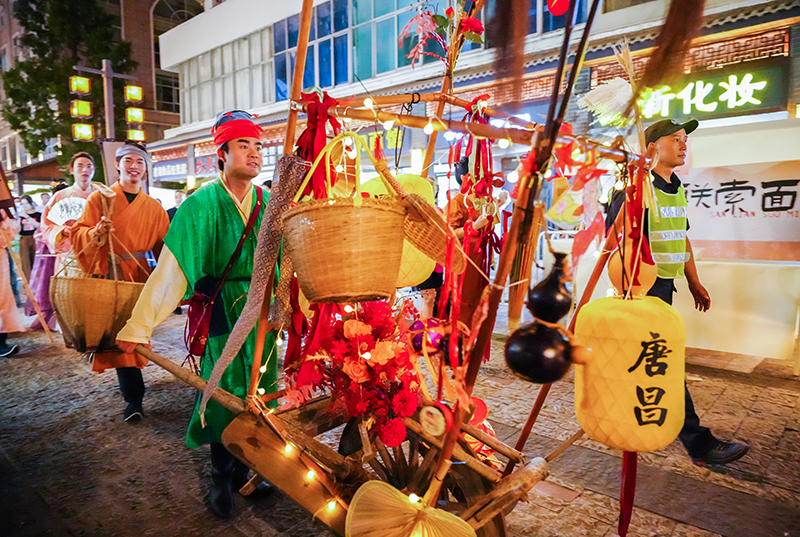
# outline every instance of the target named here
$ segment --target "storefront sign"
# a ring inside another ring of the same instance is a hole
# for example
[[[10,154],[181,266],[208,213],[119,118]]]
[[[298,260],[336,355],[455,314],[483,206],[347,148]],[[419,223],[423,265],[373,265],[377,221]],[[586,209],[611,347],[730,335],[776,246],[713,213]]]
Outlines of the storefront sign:
[[[672,85],[648,91],[640,101],[644,117],[650,120],[691,117],[701,119],[758,113],[781,110],[786,110],[788,102],[788,65],[784,60],[776,61],[747,63],[738,65],[734,68],[705,71],[688,75]]]
[[[154,179],[162,181],[173,178],[184,179],[189,175],[188,164],[188,159],[178,159],[176,160],[169,160],[157,162],[153,164],[153,173]]]
[[[711,241],[743,241],[800,242],[800,161],[786,161],[786,162],[725,167],[694,169],[684,179],[684,186],[688,204],[688,215],[691,227],[689,235],[691,239]]]

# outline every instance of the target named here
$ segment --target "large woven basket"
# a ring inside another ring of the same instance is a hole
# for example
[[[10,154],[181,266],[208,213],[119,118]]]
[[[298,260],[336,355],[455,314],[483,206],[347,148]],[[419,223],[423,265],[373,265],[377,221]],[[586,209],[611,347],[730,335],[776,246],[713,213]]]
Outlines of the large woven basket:
[[[117,350],[115,342],[117,334],[123,327],[129,318],[145,284],[141,283],[82,277],[69,277],[55,276],[51,278],[50,298],[59,323],[64,333],[65,340],[80,352],[97,352]]]
[[[405,209],[401,203],[390,199],[360,199],[357,205],[352,197],[309,201],[287,210],[283,218],[286,248],[292,259],[301,289],[311,303],[348,303],[388,298],[394,293],[400,267],[404,235]]]

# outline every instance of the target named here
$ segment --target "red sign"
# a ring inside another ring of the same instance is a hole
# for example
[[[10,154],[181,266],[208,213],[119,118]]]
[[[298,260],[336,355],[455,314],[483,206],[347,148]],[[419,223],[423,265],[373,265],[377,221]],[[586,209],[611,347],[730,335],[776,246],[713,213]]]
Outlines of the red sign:
[[[559,16],[563,15],[567,12],[569,5],[570,0],[547,0],[547,4],[548,10],[553,16]]]

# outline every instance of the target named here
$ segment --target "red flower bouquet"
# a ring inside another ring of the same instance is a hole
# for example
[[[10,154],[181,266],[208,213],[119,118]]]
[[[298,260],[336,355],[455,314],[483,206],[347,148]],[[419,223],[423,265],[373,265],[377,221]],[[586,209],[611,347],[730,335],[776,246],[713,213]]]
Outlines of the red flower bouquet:
[[[407,433],[401,418],[413,416],[419,404],[419,380],[414,370],[411,355],[405,345],[408,339],[405,318],[409,315],[404,309],[395,314],[386,301],[358,303],[351,312],[331,313],[332,318],[314,320],[321,327],[326,327],[327,332],[317,334],[313,356],[306,352],[299,363],[292,366],[286,373],[287,398],[290,407],[302,404],[316,391],[329,390],[333,396],[333,404],[343,404],[350,416],[361,418],[372,425],[372,429],[386,446],[395,447],[403,442]]]

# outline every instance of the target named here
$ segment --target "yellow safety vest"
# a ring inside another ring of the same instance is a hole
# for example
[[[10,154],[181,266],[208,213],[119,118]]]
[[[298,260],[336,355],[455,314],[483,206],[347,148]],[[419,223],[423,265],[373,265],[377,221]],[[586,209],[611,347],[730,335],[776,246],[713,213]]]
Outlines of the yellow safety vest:
[[[657,266],[657,274],[659,278],[670,279],[680,278],[684,276],[684,266],[690,255],[686,250],[687,228],[687,202],[683,188],[679,187],[678,192],[674,194],[665,193],[658,188],[654,188],[656,207],[649,209],[649,235],[651,251]],[[660,217],[658,221],[654,218],[653,210],[657,210]]]

